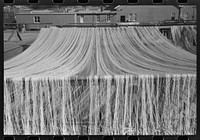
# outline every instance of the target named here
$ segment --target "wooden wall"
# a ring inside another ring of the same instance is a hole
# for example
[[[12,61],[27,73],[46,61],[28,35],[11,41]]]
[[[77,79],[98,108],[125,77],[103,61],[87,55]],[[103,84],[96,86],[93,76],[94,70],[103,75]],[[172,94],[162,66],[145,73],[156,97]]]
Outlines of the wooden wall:
[[[129,16],[129,14],[136,14],[137,18],[137,21],[141,22],[150,23],[148,22],[157,23],[166,20],[171,20],[171,17],[172,13],[175,13],[175,17],[177,20],[178,16],[178,9],[173,6],[168,6],[164,5],[166,6],[120,6],[118,9],[117,15],[111,15],[111,23],[120,22],[120,17],[124,15],[127,19]],[[59,14],[53,14],[49,13],[51,14],[16,14],[16,17],[17,23],[34,23],[33,21],[33,17],[36,16],[40,16],[40,23],[51,23],[54,25],[65,25],[69,23],[75,23],[75,17],[73,13],[72,14],[66,13],[68,14],[57,13]],[[194,11],[192,6],[188,6],[184,8],[182,8],[182,16],[186,13],[188,13],[188,19],[192,21],[193,11]],[[97,15],[96,17],[96,14],[93,18],[93,15],[84,15],[84,23],[92,23],[94,17],[94,22],[96,22]],[[106,22],[106,15],[101,15],[100,18],[101,22],[104,23]],[[77,15],[77,23],[80,23],[80,15]],[[196,18],[196,8],[195,10],[195,20]]]
[[[16,17],[17,23],[34,23],[33,19],[35,16],[39,16],[40,18],[40,23],[52,23],[54,25],[65,25],[69,23],[74,23],[74,14],[17,14]]]
[[[171,14],[174,13],[175,13],[176,17],[177,20],[178,16],[178,9],[176,7],[172,6],[168,6],[164,5],[166,6],[120,6],[118,10],[119,10],[119,12],[116,16],[116,19],[119,23],[120,21],[120,16],[126,16],[127,19],[128,17],[128,15],[132,13],[132,14],[136,13],[137,15],[137,21],[142,22],[151,22],[156,23],[160,21],[169,20],[171,20]],[[189,6],[182,9],[182,14],[187,13],[189,14],[189,17],[188,17],[191,21],[193,13],[193,9],[192,6]],[[196,13],[195,15],[195,20],[196,18]]]

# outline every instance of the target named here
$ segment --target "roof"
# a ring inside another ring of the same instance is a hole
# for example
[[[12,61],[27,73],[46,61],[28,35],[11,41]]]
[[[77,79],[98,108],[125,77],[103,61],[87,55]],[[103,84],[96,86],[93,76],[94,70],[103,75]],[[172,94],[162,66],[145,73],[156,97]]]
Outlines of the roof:
[[[15,15],[69,15],[73,14],[82,15],[91,15],[95,14],[102,15],[109,15],[107,14],[114,15],[118,13],[114,11],[91,11],[85,10],[87,11],[72,12],[67,12],[65,13],[61,12],[63,13],[55,12],[50,12],[44,11],[40,12],[26,13],[18,13]]]
[[[107,11],[80,11],[75,14],[80,15],[91,15],[95,14],[104,15],[109,15],[107,14],[113,15],[117,14],[117,12]]]
[[[18,13],[14,15],[68,15],[75,14],[75,12],[59,13],[60,12],[43,12],[39,13]]]
[[[54,11],[50,10],[34,10],[32,11],[29,12],[35,14],[40,13],[52,13]]]

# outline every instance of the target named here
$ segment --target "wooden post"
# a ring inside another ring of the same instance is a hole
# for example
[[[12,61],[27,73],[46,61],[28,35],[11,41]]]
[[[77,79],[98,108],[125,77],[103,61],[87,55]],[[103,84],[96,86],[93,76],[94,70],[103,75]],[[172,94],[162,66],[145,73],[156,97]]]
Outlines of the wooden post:
[[[77,23],[77,14],[75,12],[74,17],[74,23]]]
[[[22,39],[18,31],[16,31],[16,33],[20,41],[22,41]]]
[[[10,41],[13,36],[15,32],[15,30],[13,30],[7,41]]]
[[[12,37],[16,34],[19,40],[22,41],[22,39],[18,31],[17,30],[13,30],[7,41],[10,41]]]
[[[93,14],[93,21],[92,26],[94,23],[94,11]]]
[[[178,10],[178,20],[180,20],[181,11],[181,7],[179,7]]]

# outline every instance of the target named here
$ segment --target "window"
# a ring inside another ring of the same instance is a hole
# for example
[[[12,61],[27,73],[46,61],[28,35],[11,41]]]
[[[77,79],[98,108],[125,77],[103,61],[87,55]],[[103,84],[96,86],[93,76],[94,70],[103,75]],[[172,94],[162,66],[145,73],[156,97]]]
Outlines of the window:
[[[81,15],[80,18],[80,23],[84,23],[84,15]]]
[[[111,16],[109,15],[107,15],[106,20],[106,22],[110,22]]]
[[[125,18],[127,17],[124,16],[120,16],[120,22],[125,22]]]
[[[96,22],[99,23],[100,23],[100,15],[97,15],[97,17]]]
[[[134,14],[130,13],[128,19],[129,17],[129,21],[132,21],[133,19],[133,15]]]
[[[135,13],[131,13],[128,15],[128,19],[127,17],[126,22],[136,21],[136,14]]]
[[[172,13],[171,16],[171,20],[175,20],[175,13]]]
[[[40,17],[38,16],[36,16],[33,18],[34,22],[35,23],[40,23]]]
[[[189,14],[190,13],[184,13],[184,20],[188,20]]]
[[[132,21],[136,21],[137,19],[137,13],[133,13],[132,16]]]

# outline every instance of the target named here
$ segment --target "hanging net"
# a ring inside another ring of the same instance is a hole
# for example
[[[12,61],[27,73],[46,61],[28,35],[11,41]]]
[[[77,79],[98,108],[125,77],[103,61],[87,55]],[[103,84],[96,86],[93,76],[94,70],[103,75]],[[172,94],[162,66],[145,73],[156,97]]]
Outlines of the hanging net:
[[[67,135],[123,135],[127,134],[144,135],[169,135],[196,134],[196,63],[196,55],[178,47],[162,35],[157,27],[119,27],[115,28],[103,27],[95,28],[47,28],[41,29],[40,33],[35,41],[26,51],[10,60],[4,62],[4,134],[19,135],[54,135],[58,134]]]
[[[175,44],[176,45],[181,48],[194,54],[196,54],[197,50],[197,35],[196,26],[171,26],[171,29],[172,39]]]

